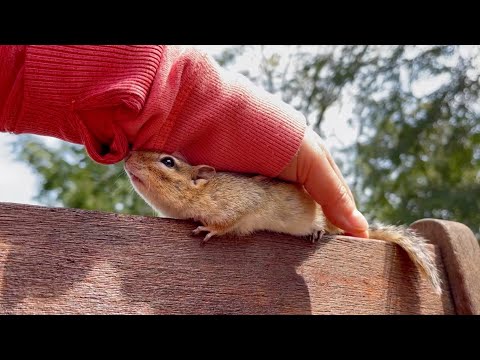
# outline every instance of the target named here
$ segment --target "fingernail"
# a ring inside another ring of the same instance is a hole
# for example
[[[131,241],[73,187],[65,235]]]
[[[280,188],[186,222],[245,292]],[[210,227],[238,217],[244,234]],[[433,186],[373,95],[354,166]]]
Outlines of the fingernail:
[[[360,230],[361,231],[365,231],[368,227],[368,223],[364,216],[356,209],[352,214],[349,219],[348,222],[350,225],[352,229]]]

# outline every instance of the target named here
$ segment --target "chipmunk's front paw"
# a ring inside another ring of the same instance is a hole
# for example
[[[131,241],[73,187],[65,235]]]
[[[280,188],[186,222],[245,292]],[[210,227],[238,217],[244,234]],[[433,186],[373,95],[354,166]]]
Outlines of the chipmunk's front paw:
[[[193,235],[197,235],[201,233],[202,232],[210,232],[210,229],[208,227],[204,226],[199,226],[194,230],[192,232]]]
[[[197,235],[201,233],[202,232],[208,232],[208,233],[204,238],[202,241],[201,245],[203,246],[211,237],[218,234],[218,232],[206,226],[198,226],[192,233],[195,235]]]
[[[309,237],[312,243],[318,242],[317,241],[322,239],[326,232],[323,230],[319,230],[317,231],[316,231],[312,234]]]

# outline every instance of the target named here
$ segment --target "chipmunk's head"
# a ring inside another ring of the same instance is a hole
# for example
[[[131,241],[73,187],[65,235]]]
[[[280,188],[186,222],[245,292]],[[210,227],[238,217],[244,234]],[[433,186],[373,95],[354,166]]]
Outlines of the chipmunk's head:
[[[188,201],[194,201],[197,193],[202,190],[211,178],[215,176],[215,169],[205,165],[193,166],[176,156],[170,154],[145,151],[132,151],[125,160],[125,170],[134,188],[141,197],[152,207],[168,215],[172,215],[176,217],[183,217],[181,213],[182,206],[188,206]]]

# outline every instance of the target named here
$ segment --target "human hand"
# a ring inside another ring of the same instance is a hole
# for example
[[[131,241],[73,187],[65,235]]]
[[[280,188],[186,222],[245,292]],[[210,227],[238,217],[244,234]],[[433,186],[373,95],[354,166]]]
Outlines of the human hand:
[[[325,215],[331,223],[353,236],[359,237],[368,238],[368,224],[365,218],[356,208],[354,197],[341,173],[319,135],[309,128],[308,128],[299,150],[296,156],[282,172],[279,177],[285,180],[298,182],[303,185],[316,202],[320,204]]]

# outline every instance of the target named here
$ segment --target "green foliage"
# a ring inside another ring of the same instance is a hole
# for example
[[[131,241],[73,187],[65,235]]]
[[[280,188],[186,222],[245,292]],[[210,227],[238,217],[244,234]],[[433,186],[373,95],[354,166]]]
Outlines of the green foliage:
[[[480,47],[438,46],[347,46],[282,46],[282,53],[274,46],[238,46],[229,48],[217,59],[222,66],[235,68],[272,93],[277,93],[307,116],[310,123],[321,135],[326,113],[349,97],[356,105],[349,122],[359,133],[354,141],[333,153],[358,198],[358,206],[371,220],[375,218],[390,223],[409,223],[420,218],[431,217],[455,220],[465,223],[480,236],[480,82]],[[43,182],[37,199],[46,204],[61,204],[66,206],[145,214],[152,213],[132,191],[120,165],[106,167],[94,163],[87,158],[81,147],[63,143],[58,150],[49,149],[40,141],[18,140],[16,150],[20,159],[28,163],[36,170]],[[258,65],[243,69],[238,69],[238,59],[246,56],[258,59]]]
[[[133,190],[127,177],[123,170],[123,163],[109,166],[103,166],[92,161],[86,154],[82,146],[62,142],[58,149],[50,148],[41,140],[35,137],[23,134],[14,145],[14,151],[17,155],[18,159],[27,163],[36,171],[40,178],[40,186],[38,194],[35,199],[41,203],[50,206],[66,206],[66,207],[135,214],[151,215],[154,213]]]
[[[474,65],[475,57],[461,56],[458,47],[446,46],[435,46],[422,49],[400,46],[383,56],[379,56],[372,62],[375,66],[371,70],[367,69],[359,75],[360,90],[357,96],[357,109],[355,120],[361,124],[365,130],[354,147],[356,154],[355,164],[361,179],[356,193],[366,192],[362,204],[369,213],[385,221],[409,223],[422,217],[431,217],[457,220],[470,226],[476,233],[480,234],[480,130],[479,93],[480,89],[478,67]],[[417,81],[435,76],[439,79],[445,78],[435,90],[421,96],[415,94],[411,86]],[[408,56],[415,52],[415,57]]]

